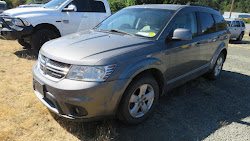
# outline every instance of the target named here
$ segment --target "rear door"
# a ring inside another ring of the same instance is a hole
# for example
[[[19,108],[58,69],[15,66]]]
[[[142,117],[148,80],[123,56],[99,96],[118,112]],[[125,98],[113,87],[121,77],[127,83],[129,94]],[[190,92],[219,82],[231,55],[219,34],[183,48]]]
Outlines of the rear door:
[[[199,38],[201,39],[196,45],[200,50],[200,57],[199,61],[203,67],[208,66],[213,54],[214,50],[218,47],[216,42],[218,41],[218,35],[216,32],[216,27],[214,19],[212,15],[212,14],[204,12],[198,12],[199,22]]]
[[[245,23],[242,21],[240,21],[241,27],[241,32],[245,33]]]

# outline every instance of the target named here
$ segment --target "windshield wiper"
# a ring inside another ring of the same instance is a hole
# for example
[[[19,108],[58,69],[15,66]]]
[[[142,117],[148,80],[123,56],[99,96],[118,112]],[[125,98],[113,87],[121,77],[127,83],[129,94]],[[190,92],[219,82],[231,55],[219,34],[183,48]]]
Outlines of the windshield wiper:
[[[132,36],[136,36],[134,34],[128,33],[117,29],[113,29],[109,31],[112,32],[113,32],[125,34]]]

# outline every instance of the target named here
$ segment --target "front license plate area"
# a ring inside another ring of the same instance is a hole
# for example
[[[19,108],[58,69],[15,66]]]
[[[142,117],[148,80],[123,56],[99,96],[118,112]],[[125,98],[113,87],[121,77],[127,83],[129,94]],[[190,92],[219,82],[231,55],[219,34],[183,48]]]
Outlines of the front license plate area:
[[[45,87],[43,83],[42,85],[42,83],[35,80],[33,80],[33,82],[34,90],[38,91],[44,98],[44,88],[45,90],[44,86]]]

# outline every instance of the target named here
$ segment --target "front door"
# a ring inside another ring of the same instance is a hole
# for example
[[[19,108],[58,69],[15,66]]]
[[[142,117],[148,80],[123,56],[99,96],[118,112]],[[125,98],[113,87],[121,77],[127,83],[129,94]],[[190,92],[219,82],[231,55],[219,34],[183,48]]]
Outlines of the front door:
[[[178,16],[174,19],[174,23],[172,28],[172,32],[169,35],[171,39],[174,30],[180,28],[190,29],[193,35],[193,39],[188,41],[171,40],[166,43],[167,52],[169,53],[170,57],[170,67],[168,70],[167,74],[169,83],[176,81],[184,77],[200,66],[199,64],[200,52],[199,47],[196,46],[197,40],[197,32],[198,34],[197,25],[197,21],[195,12],[191,12],[187,13],[181,14]]]

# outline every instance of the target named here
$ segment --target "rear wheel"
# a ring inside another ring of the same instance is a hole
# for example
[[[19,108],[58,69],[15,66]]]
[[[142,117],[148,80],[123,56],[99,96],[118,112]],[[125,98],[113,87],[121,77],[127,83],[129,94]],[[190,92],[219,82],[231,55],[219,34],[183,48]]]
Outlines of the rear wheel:
[[[237,41],[242,41],[242,40],[244,36],[244,34],[243,31],[237,39]]]
[[[144,75],[134,80],[128,87],[121,102],[120,107],[118,113],[118,118],[125,123],[130,124],[137,124],[142,122],[147,119],[154,110],[158,101],[159,97],[159,87],[157,81],[150,75]]]
[[[208,73],[208,78],[212,80],[213,80],[217,79],[222,70],[225,59],[224,55],[222,52],[217,59],[216,63],[215,63],[213,68],[211,72]]]
[[[30,44],[31,42],[31,46],[33,50],[36,55],[40,52],[39,51],[43,44],[50,40],[54,39],[58,37],[56,33],[54,31],[47,29],[40,29],[36,31],[32,34]]]

